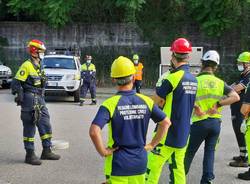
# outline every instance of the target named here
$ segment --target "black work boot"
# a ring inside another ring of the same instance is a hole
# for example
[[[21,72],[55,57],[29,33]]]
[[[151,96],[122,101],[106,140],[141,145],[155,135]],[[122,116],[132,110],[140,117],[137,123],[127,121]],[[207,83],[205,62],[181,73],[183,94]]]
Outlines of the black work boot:
[[[234,156],[232,159],[232,160],[237,161],[241,160],[241,156]]]
[[[58,155],[52,152],[50,147],[46,148],[44,148],[41,155],[41,159],[44,160],[59,160],[60,159],[60,155]]]
[[[26,149],[26,152],[25,163],[33,165],[41,165],[42,163],[39,159],[35,154],[34,150],[30,149]]]
[[[83,106],[84,105],[84,101],[80,101],[80,104],[78,105]]]
[[[92,100],[92,103],[89,105],[96,105],[97,103],[97,101],[96,100]]]
[[[243,173],[239,173],[238,176],[239,179],[246,180],[250,180],[250,167],[249,170]]]
[[[243,160],[242,159],[242,157],[240,156],[235,156],[231,159],[237,161]],[[247,160],[247,157],[246,158]]]
[[[229,163],[229,166],[234,167],[248,167],[248,162],[246,157],[240,157],[240,159],[239,160],[235,160],[235,161]]]

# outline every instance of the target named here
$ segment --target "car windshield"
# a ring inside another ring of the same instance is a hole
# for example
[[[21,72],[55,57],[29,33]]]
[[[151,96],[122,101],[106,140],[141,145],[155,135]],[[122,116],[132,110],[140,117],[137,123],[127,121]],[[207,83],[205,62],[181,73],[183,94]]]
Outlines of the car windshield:
[[[44,58],[42,62],[43,69],[44,68],[50,68],[67,69],[76,69],[76,65],[74,61],[74,59],[70,58]]]

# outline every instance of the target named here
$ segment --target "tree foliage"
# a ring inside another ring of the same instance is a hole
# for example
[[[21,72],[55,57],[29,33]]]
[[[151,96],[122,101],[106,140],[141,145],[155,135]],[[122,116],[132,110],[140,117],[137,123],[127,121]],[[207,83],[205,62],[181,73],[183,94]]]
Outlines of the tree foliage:
[[[240,18],[242,14],[242,2],[244,1],[238,0],[188,0],[187,2],[188,12],[194,20],[195,19],[200,25],[201,29],[209,35],[212,36],[220,36],[222,33],[231,28],[235,25]]]
[[[89,23],[106,22],[135,22],[144,26],[144,28],[150,32],[149,29],[154,28],[156,33],[163,33],[167,30],[180,29],[180,25],[187,24],[195,20],[205,33],[211,36],[219,36],[242,21],[242,16],[248,16],[249,12],[243,10],[250,6],[250,0],[171,0],[167,1],[163,0],[83,0],[31,0],[2,0],[0,3],[0,19],[8,18],[10,12],[20,20],[43,21],[54,27],[63,26],[72,21]]]
[[[71,18],[70,14],[74,6],[76,1],[74,0],[67,1],[61,0],[31,0],[33,1],[27,0],[10,0],[8,4],[7,5],[9,6],[10,10],[14,15],[18,16],[20,13],[26,15],[33,17],[34,17],[34,20],[41,20],[46,22],[52,26],[53,27],[57,27],[65,25]]]
[[[141,10],[142,6],[145,2],[145,0],[115,0],[115,4],[117,7],[121,7],[125,9],[125,16],[124,21],[127,22],[136,22],[136,12],[140,10]]]

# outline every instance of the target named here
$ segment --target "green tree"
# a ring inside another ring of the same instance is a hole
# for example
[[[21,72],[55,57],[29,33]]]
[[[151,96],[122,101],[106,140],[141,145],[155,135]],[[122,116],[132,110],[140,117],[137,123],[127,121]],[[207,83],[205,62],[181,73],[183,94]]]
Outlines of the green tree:
[[[65,24],[71,20],[71,18],[70,14],[75,4],[75,0],[66,1],[62,0],[31,0],[33,1],[27,0],[10,0],[8,4],[7,4],[9,7],[11,12],[15,15],[24,14],[34,18],[32,19],[35,20],[41,20],[46,22],[52,26],[53,27],[57,27],[65,25]]]
[[[122,8],[118,7],[115,5],[115,1],[111,0],[90,0],[92,1],[86,0],[77,0],[75,5],[71,14],[72,20],[72,21],[76,22],[93,23],[104,23],[117,22],[121,22],[122,20],[122,15],[124,14],[124,10]]]
[[[0,20],[3,20],[7,18],[8,12],[8,8],[6,7],[7,1],[8,0],[0,0]]]
[[[136,22],[136,12],[140,10],[141,10],[143,4],[145,4],[145,0],[113,0],[115,1],[115,5],[118,7],[124,8],[125,10],[124,18],[124,22]]]
[[[187,0],[187,3],[186,3],[190,16],[200,24],[201,29],[209,35],[212,36],[219,36],[227,30],[228,30],[237,24],[242,14],[242,2],[247,0]]]

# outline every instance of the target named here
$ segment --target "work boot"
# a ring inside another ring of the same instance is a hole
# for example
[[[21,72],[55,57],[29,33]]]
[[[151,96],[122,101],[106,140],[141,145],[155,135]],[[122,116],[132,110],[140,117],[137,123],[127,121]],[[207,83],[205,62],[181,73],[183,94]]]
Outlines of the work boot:
[[[232,160],[239,161],[242,159],[241,156],[234,156],[232,159]],[[247,159],[247,158],[246,157],[246,159]]]
[[[238,176],[239,179],[246,180],[250,180],[250,167],[249,170],[243,173],[239,173]]]
[[[212,181],[208,181],[206,182],[202,182],[199,184],[213,184],[213,182]]]
[[[239,160],[235,160],[235,161],[229,163],[229,166],[234,167],[248,167],[248,165],[247,158],[242,157],[241,156]]]
[[[26,149],[26,152],[25,163],[33,165],[41,165],[42,163],[39,159],[35,154],[34,150],[30,149]]]
[[[52,152],[50,147],[46,148],[44,148],[41,155],[41,159],[44,160],[59,160],[60,159],[60,155],[58,155]]]
[[[85,101],[80,101],[80,106],[83,106],[84,102]]]
[[[97,103],[97,101],[96,100],[92,100],[92,103],[89,105],[96,105]]]
[[[235,156],[231,159],[235,161],[240,161],[241,160],[241,156]]]

